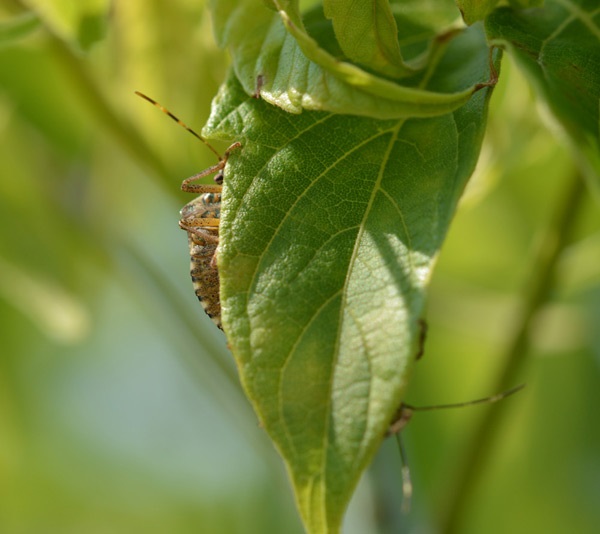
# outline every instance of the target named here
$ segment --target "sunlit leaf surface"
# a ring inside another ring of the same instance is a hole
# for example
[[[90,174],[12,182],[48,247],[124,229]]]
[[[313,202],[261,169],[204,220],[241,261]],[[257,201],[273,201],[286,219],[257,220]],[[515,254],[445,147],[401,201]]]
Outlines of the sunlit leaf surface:
[[[376,451],[403,396],[416,351],[417,328],[432,267],[460,195],[476,161],[485,122],[485,92],[481,92],[459,111],[436,118],[384,121],[318,112],[290,115],[246,94],[232,77],[219,96],[211,118],[211,130],[243,143],[240,151],[232,156],[227,172],[219,262],[221,276],[224,325],[246,389],[262,421],[287,462],[305,522],[316,533],[327,527],[335,531],[359,476]],[[488,55],[479,29],[458,38],[431,84],[452,84],[445,75],[461,45],[479,39],[482,53],[470,56],[472,73],[486,72]]]

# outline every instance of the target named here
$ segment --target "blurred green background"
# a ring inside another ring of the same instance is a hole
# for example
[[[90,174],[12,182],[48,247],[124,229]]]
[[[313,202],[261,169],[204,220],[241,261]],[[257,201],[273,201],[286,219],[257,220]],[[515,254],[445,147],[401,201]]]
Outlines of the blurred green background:
[[[25,3],[39,15],[33,18],[19,1],[1,0],[0,15],[0,533],[301,533],[283,466],[241,394],[224,337],[203,313],[189,281],[187,238],[177,225],[179,208],[191,198],[178,190],[181,180],[214,163],[214,155],[181,128],[132,93],[137,89],[160,101],[193,128],[200,129],[227,68],[226,55],[214,46],[207,9],[197,0],[83,0],[79,2],[31,0]],[[408,401],[416,405],[463,401],[491,394],[507,335],[538,242],[574,172],[572,160],[517,70],[505,60],[501,81],[494,95],[488,133],[479,166],[453,224],[432,283],[426,353],[417,366]],[[587,198],[578,212],[572,242],[562,255],[551,300],[535,318],[523,380],[528,388],[505,402],[506,416],[495,444],[493,461],[483,476],[461,531],[471,533],[595,533],[600,522],[600,220],[598,204]],[[400,465],[395,441],[388,440],[360,485],[345,524],[347,533],[435,532],[480,409],[418,413],[404,433],[415,489],[412,512],[401,516]]]

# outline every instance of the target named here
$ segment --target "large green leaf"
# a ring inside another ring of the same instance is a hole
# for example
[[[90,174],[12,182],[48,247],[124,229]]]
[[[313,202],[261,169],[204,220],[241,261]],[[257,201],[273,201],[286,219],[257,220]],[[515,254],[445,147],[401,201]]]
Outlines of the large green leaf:
[[[303,109],[320,110],[382,118],[426,117],[448,113],[464,104],[478,88],[478,82],[486,82],[485,78],[470,79],[456,85],[435,90],[422,88],[421,81],[432,73],[426,68],[418,77],[405,82],[401,85],[369,73],[359,67],[340,59],[340,51],[330,24],[318,10],[309,13],[311,24],[307,29],[294,0],[273,0],[269,3],[280,9],[276,13],[257,0],[213,0],[213,15],[215,31],[221,46],[227,46],[231,51],[235,71],[246,92],[251,95],[259,89],[263,99],[289,112],[300,113]],[[420,28],[411,22],[406,29],[426,41],[421,48],[427,48],[432,41],[437,42],[438,54],[433,54],[429,69],[433,69],[442,50],[450,42],[448,36],[437,41],[425,21]]]
[[[524,69],[533,85],[565,128],[574,142],[573,146],[583,157],[588,176],[593,176],[595,185],[599,194],[600,180],[600,7],[597,0],[547,0],[545,7],[521,12],[506,8],[497,10],[486,20],[486,30],[491,41],[507,49]]]
[[[481,91],[459,110],[434,118],[385,121],[316,111],[292,115],[248,95],[232,76],[215,101],[207,135],[240,141],[243,147],[232,155],[226,170],[219,255],[224,326],[246,391],[258,415],[286,462],[295,490],[299,509],[309,532],[336,532],[356,483],[379,446],[404,393],[413,363],[428,279],[460,195],[476,162],[484,128],[487,90]],[[488,75],[488,54],[481,28],[471,28],[453,41],[429,81],[432,90],[450,90]]]

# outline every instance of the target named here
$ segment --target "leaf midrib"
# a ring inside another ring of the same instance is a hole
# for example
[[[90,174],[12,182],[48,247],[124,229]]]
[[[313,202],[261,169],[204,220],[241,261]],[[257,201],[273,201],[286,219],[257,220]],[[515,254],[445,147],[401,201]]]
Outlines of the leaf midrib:
[[[380,190],[386,167],[390,157],[391,152],[398,138],[399,133],[406,120],[400,120],[396,126],[391,131],[392,135],[386,151],[385,155],[382,159],[377,179],[375,182],[356,237],[352,254],[348,263],[347,273],[342,290],[342,300],[340,309],[336,339],[333,354],[332,367],[335,369],[339,354],[339,350],[344,321],[344,313],[348,290],[348,286],[365,230],[366,223],[371,212],[375,197]],[[327,485],[327,473],[326,466],[331,420],[331,408],[333,381],[335,376],[333,372],[330,379],[328,400],[326,413],[327,417],[323,439],[323,462],[321,470],[323,477],[324,484]],[[372,381],[370,377],[369,382],[369,400],[367,410],[369,413],[371,402],[370,394],[372,390],[371,385]],[[325,508],[325,517],[327,517],[327,511]],[[326,507],[326,501],[322,504]],[[391,132],[388,129],[385,133]],[[385,132],[380,132],[380,135]]]

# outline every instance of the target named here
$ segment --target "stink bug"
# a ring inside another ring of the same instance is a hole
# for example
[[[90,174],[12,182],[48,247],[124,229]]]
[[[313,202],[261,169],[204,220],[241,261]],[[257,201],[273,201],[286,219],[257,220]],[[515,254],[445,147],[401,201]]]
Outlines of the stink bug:
[[[153,104],[206,145],[218,158],[218,163],[182,181],[181,190],[200,195],[184,206],[180,212],[179,226],[187,232],[191,262],[190,271],[195,292],[205,312],[222,331],[220,298],[219,291],[220,287],[216,256],[219,239],[219,231],[222,187],[224,176],[224,170],[231,151],[242,146],[239,142],[233,143],[222,156],[203,138],[160,104],[144,94],[136,91],[136,94]],[[216,173],[213,185],[198,184],[193,182]]]

